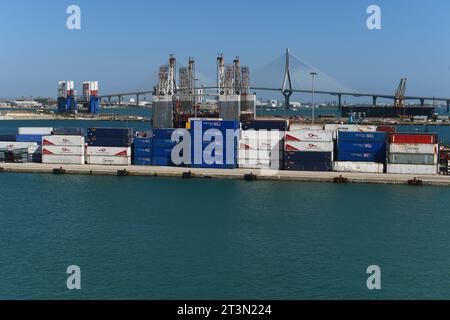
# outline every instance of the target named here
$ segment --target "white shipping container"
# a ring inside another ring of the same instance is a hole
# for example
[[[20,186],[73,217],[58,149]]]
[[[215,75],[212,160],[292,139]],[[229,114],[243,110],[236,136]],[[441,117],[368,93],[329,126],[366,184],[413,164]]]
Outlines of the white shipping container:
[[[42,154],[47,155],[75,155],[80,156],[85,154],[84,149],[84,147],[74,146],[43,146],[42,150]]]
[[[358,131],[361,132],[376,132],[377,130],[377,126],[369,125],[359,125],[358,127]]]
[[[329,142],[333,141],[334,136],[334,132],[332,131],[312,131],[310,130],[306,131],[302,131],[298,130],[296,131],[289,131],[285,133],[285,141],[296,141],[301,142],[299,141],[310,142],[316,141],[319,142]]]
[[[87,156],[87,163],[93,165],[116,165],[127,166],[131,165],[131,157],[117,156]]]
[[[440,147],[436,144],[402,144],[392,143],[389,145],[389,149],[390,153],[394,153],[419,154],[437,154]]]
[[[32,147],[28,147],[28,154],[42,154],[42,146],[30,146]]]
[[[320,131],[324,130],[324,126],[322,125],[311,125],[299,123],[292,123],[289,128],[290,131],[304,130],[313,131]]]
[[[19,127],[18,130],[18,134],[21,135],[51,135],[53,131],[53,128],[47,127]]]
[[[273,140],[280,141],[284,139],[285,132],[283,131],[267,131],[261,130],[263,131],[247,130],[241,130],[241,140],[252,140],[271,141]]]
[[[82,136],[69,136],[59,135],[57,136],[44,136],[42,140],[42,144],[45,146],[80,146],[80,147],[85,145],[85,138]]]
[[[285,151],[290,151],[319,152],[333,152],[334,150],[334,143],[332,142],[298,142],[289,141],[285,142]]]
[[[239,168],[250,169],[266,169],[270,170],[270,169],[274,170],[278,170],[283,167],[282,166],[282,162],[280,161],[260,160],[244,160],[240,159],[239,161],[238,159],[238,166]]]
[[[383,173],[384,171],[384,164],[379,163],[357,162],[334,162],[333,165],[333,171],[340,172],[346,172],[367,173]]]
[[[34,147],[38,146],[38,144],[34,142],[0,142],[0,149],[6,149],[10,150],[17,149],[27,149],[30,147]]]
[[[436,175],[438,172],[438,166],[436,165],[416,165],[394,164],[388,164],[387,167],[387,173],[392,174],[410,174],[431,175]]]
[[[85,159],[84,156],[76,155],[51,155],[43,154],[42,157],[42,163],[47,164],[74,164],[81,165],[85,163]]]
[[[262,160],[281,160],[282,158],[282,152],[279,150],[271,151],[273,150],[239,150],[238,157],[240,159]]]
[[[127,157],[131,157],[131,148],[129,147],[87,147],[86,152],[87,155],[92,156],[108,156]]]
[[[264,140],[266,141],[258,140],[252,140],[254,139],[249,140],[245,139],[246,140],[241,140],[239,143],[239,150],[283,150],[283,142],[278,140]]]
[[[341,131],[358,132],[359,127],[358,125],[346,124],[326,124],[324,128],[327,131]]]

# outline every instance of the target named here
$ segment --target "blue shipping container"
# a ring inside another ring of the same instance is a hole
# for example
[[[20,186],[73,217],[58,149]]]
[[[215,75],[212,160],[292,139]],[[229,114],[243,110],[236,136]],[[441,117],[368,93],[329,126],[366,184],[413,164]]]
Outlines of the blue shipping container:
[[[303,162],[310,161],[315,162],[328,161],[332,161],[333,157],[331,152],[306,152],[286,151],[288,152],[284,152],[284,159],[287,161],[294,162],[298,161]]]
[[[87,142],[88,146],[112,147],[129,147],[133,144],[131,138],[120,139],[108,138],[100,138],[90,137]]]
[[[85,136],[85,129],[81,128],[54,128],[52,134],[55,135],[64,135],[81,136]]]
[[[136,157],[134,160],[134,165],[143,166],[151,166],[153,162],[151,157]]]
[[[16,135],[0,135],[0,141],[5,142],[12,142],[16,141]]]
[[[338,135],[338,140],[341,141],[359,141],[357,142],[363,141],[368,142],[366,141],[375,142],[386,142],[388,136],[386,132],[339,132]]]
[[[374,153],[354,152],[339,152],[338,155],[338,161],[362,162],[368,162],[385,163],[386,161],[386,154],[380,153]]]
[[[386,153],[386,148],[387,144],[383,142],[361,142],[343,141],[339,141],[338,146],[338,152],[358,152],[375,153],[382,152]]]
[[[20,142],[34,142],[40,144],[42,144],[42,139],[43,135],[16,135],[16,137],[15,141]]]
[[[170,157],[155,157],[155,155],[152,159],[152,164],[155,166],[173,166],[173,164]]]
[[[152,148],[153,146],[153,139],[151,138],[140,138],[136,139],[135,137],[134,144],[135,148]]]
[[[217,129],[224,132],[229,129],[234,130],[238,130],[240,127],[240,123],[237,121],[232,121],[212,120],[195,120],[191,121],[191,130],[195,130],[193,129],[200,124],[201,124],[203,132],[204,131],[211,129]]]
[[[257,130],[255,131],[264,130],[272,130],[287,131],[288,129],[288,122],[285,120],[255,120],[251,121],[246,121],[242,123],[242,130]]]
[[[301,162],[297,161],[298,162],[285,161],[284,164],[284,170],[291,171],[306,171],[323,172],[327,172],[332,171],[332,162],[330,161],[305,161]]]
[[[91,137],[95,137],[116,138],[133,136],[133,129],[113,128],[89,128],[88,131],[88,136]]]
[[[154,129],[153,131],[153,135],[154,139],[163,140],[171,140],[173,132],[178,129]]]
[[[151,148],[135,148],[134,151],[134,156],[137,157],[150,157],[150,159],[153,155],[153,149]]]
[[[169,148],[171,149],[177,145],[178,143],[175,141],[170,140],[154,139],[153,142],[153,148]]]

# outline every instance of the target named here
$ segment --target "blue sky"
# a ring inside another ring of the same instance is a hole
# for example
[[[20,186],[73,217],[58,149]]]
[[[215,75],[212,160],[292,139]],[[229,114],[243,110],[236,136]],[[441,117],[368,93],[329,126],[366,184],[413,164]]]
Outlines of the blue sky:
[[[57,80],[74,80],[79,91],[83,80],[99,80],[102,93],[151,88],[159,65],[166,62],[168,54],[174,53],[182,63],[190,56],[196,57],[199,71],[214,79],[216,54],[222,51],[229,62],[236,55],[254,70],[263,67],[289,47],[296,56],[332,76],[347,86],[363,92],[392,93],[397,85],[401,76],[407,76],[409,81],[408,94],[450,96],[450,18],[450,2],[442,0],[382,0],[349,0],[341,1],[329,0],[241,1],[231,0],[154,1],[142,0],[115,1],[99,0],[39,0],[0,0],[0,97],[27,96],[55,96]],[[82,15],[82,30],[68,30],[66,26],[66,8],[72,4],[80,5]],[[367,8],[371,4],[380,5],[382,12],[382,30],[369,31],[366,26]]]

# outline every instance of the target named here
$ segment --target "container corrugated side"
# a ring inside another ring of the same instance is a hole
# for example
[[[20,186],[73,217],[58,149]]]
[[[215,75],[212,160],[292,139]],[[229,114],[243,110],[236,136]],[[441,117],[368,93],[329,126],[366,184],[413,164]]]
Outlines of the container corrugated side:
[[[42,144],[45,146],[84,146],[85,144],[85,138],[82,136],[57,135],[54,135],[50,136],[43,136],[42,139]]]
[[[324,126],[322,125],[313,125],[298,123],[291,123],[289,127],[289,130],[292,131],[302,130],[313,131],[322,131],[324,130]]]
[[[436,165],[419,165],[399,164],[387,164],[387,173],[392,174],[412,174],[417,175],[415,174],[426,175],[436,175],[438,172],[438,166]]]
[[[294,151],[323,152],[333,152],[334,150],[334,143],[332,142],[294,142],[289,141],[285,142],[285,151]]]
[[[284,139],[285,132],[283,131],[263,131],[248,130],[246,131],[240,131],[240,134],[241,140],[251,140],[270,141],[280,141]]]
[[[53,128],[51,127],[19,127],[18,130],[18,134],[21,135],[50,135],[52,134]]]
[[[284,152],[284,160],[289,161],[294,161],[292,162],[298,161],[302,162],[309,161],[316,162],[327,161],[329,162],[333,160],[334,153],[332,152],[303,152],[288,151]]]
[[[262,140],[250,140],[244,139],[246,140],[241,140],[239,143],[239,149],[242,150],[283,150],[283,143],[282,141],[274,140],[260,141]]]
[[[339,152],[364,152],[375,153],[382,152],[385,154],[387,150],[386,145],[388,145],[384,142],[358,142],[344,141],[340,141],[337,147]]]
[[[239,149],[238,154],[239,159],[243,159],[262,160],[275,160],[282,159],[283,153],[281,150],[274,151],[270,150],[240,150]]]
[[[384,164],[379,163],[365,162],[334,162],[333,165],[333,171],[340,172],[345,172],[366,173],[383,173],[384,171]]]
[[[407,164],[426,165],[430,165],[437,164],[438,162],[438,155],[436,154],[389,154],[389,163],[396,164]]]
[[[47,164],[76,164],[81,165],[85,163],[85,159],[84,156],[77,156],[57,155],[49,155],[43,154],[42,157],[42,163]]]
[[[84,155],[85,151],[84,147],[74,146],[43,146],[42,151],[43,155]]]
[[[363,132],[376,132],[377,130],[377,126],[371,125],[359,125],[358,127],[358,131]]]
[[[438,143],[437,139],[437,135],[433,134],[391,134],[390,138],[390,142],[392,143],[405,144],[436,144]]]
[[[86,150],[86,154],[89,156],[109,156],[126,157],[130,157],[131,155],[131,147],[87,147]]]
[[[4,141],[0,142],[0,149],[6,149],[10,150],[17,149],[25,149],[29,147],[37,146],[38,144],[35,142],[2,142]]]
[[[274,170],[278,170],[282,168],[283,162],[279,161],[263,160],[261,160],[239,159],[238,163],[238,167],[240,168],[249,169],[263,169]]]
[[[389,152],[392,153],[418,154],[437,154],[439,149],[437,144],[405,144],[391,143],[389,146]]]
[[[339,132],[338,135],[338,141],[360,142],[387,142],[387,133],[383,132]]]
[[[334,132],[330,131],[308,131],[302,130],[304,131],[290,131],[286,132],[285,137],[285,141],[304,142],[332,142],[334,138]]]
[[[358,125],[354,125],[348,124],[350,125],[340,124],[327,124],[323,127],[327,131],[344,131],[357,132],[359,127]]]
[[[302,171],[323,172],[327,172],[332,171],[332,162],[325,161],[317,162],[308,161],[306,162],[296,162],[284,161],[284,165],[283,166],[284,170],[293,171]]]
[[[117,156],[87,156],[86,159],[87,163],[93,165],[118,165],[127,166],[131,165],[131,157]]]

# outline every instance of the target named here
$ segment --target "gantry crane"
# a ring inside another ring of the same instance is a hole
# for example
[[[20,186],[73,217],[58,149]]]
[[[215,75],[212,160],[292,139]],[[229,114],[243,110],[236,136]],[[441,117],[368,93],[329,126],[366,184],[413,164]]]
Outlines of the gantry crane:
[[[395,96],[395,104],[394,102],[395,107],[400,108],[406,107],[405,106],[405,94],[406,90],[407,78],[405,77],[406,78],[401,78],[400,83],[396,91]]]

